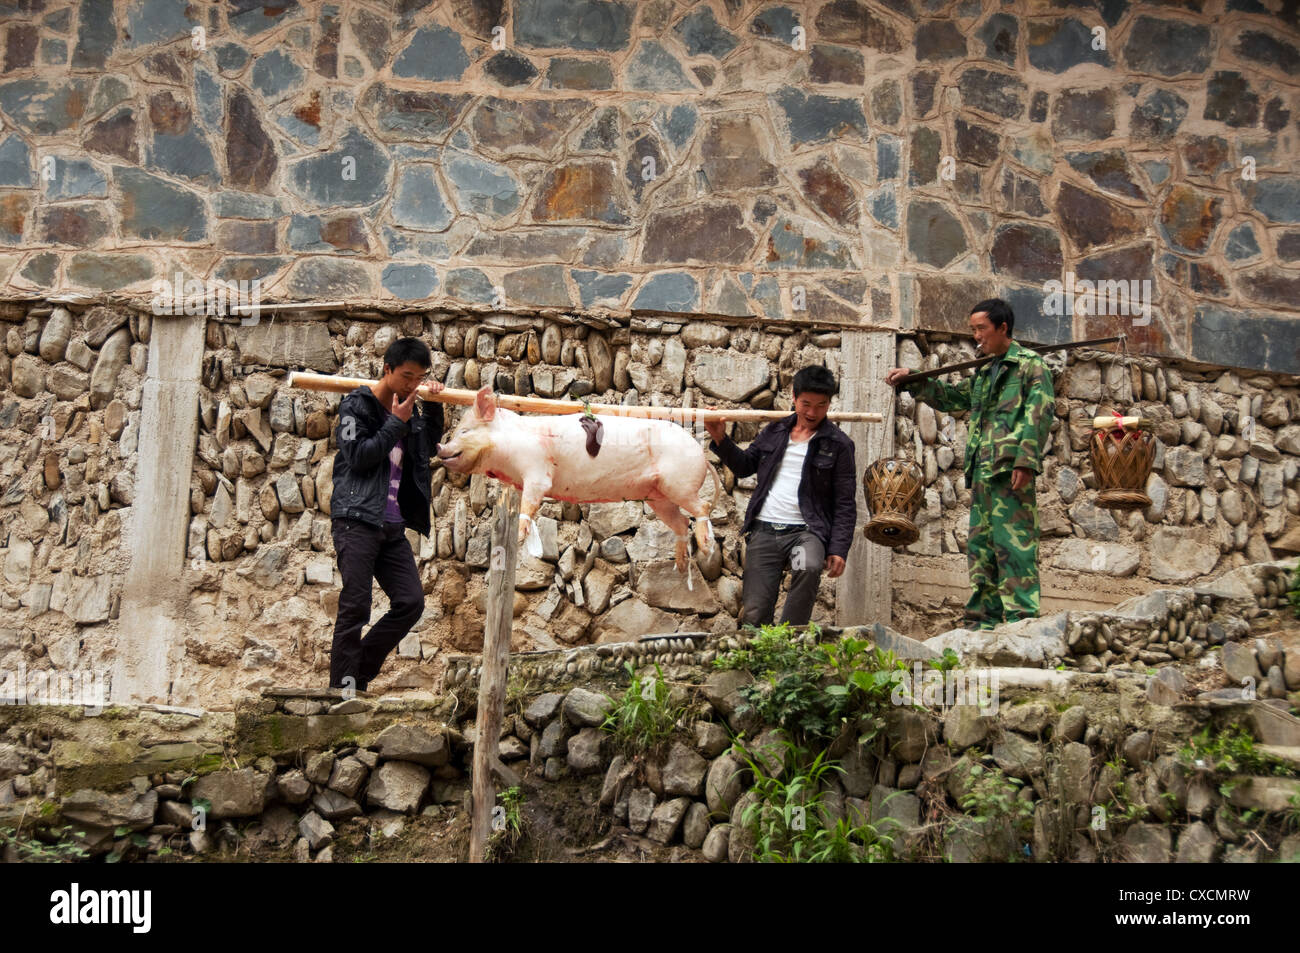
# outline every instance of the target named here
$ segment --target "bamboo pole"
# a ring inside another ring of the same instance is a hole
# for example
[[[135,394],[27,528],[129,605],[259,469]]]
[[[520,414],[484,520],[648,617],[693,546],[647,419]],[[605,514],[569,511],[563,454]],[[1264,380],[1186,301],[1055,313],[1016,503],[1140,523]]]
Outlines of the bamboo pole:
[[[473,863],[483,863],[492,826],[496,797],[494,770],[498,759],[499,743],[507,685],[507,667],[513,617],[520,497],[517,490],[502,485],[493,513],[485,633],[473,755],[471,836],[469,861]]]
[[[789,416],[792,411],[746,409],[717,409],[590,404],[591,412],[599,415],[673,420],[685,424],[715,420],[740,421],[764,421],[781,420]],[[552,414],[581,414],[585,409],[582,401],[495,394],[497,406],[513,411]],[[375,380],[300,372],[292,372],[288,382],[291,387],[339,393],[347,393],[363,385],[372,388],[379,382]],[[418,393],[422,399],[470,407],[478,396],[474,390],[447,388],[435,395],[422,385]],[[875,423],[884,422],[882,413],[833,411],[827,415],[830,420]]]

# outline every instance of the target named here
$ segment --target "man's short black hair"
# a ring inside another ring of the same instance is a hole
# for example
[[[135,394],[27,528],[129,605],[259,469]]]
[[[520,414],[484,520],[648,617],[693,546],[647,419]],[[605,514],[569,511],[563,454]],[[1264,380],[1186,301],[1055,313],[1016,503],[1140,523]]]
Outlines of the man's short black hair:
[[[1013,310],[1007,302],[999,298],[984,299],[975,305],[970,311],[971,315],[981,312],[987,312],[987,316],[995,330],[1002,324],[1006,324],[1008,337],[1012,334],[1015,320]]]
[[[813,365],[804,368],[797,372],[793,379],[793,393],[796,398],[805,391],[832,397],[838,393],[838,386],[834,376],[825,366]]]
[[[418,338],[408,337],[395,340],[387,349],[384,356],[384,364],[391,369],[395,370],[406,362],[414,362],[426,369],[431,367],[431,353],[427,344]]]

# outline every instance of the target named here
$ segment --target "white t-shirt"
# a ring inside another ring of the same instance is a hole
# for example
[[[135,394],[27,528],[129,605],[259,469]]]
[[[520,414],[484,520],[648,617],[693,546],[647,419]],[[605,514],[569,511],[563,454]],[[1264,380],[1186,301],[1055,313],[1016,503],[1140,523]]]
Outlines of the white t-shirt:
[[[796,524],[806,524],[799,505],[798,494],[804,464],[811,439],[799,442],[790,439],[768,493],[756,518],[769,523]]]

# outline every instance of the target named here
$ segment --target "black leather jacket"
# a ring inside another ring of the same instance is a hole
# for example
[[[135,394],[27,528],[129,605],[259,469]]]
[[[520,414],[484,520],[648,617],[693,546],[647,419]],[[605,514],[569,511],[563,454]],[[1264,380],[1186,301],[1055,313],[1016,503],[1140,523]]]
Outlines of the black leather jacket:
[[[809,530],[821,539],[828,555],[846,557],[852,544],[856,517],[855,449],[852,440],[832,421],[825,419],[811,438],[798,491],[800,508]],[[757,485],[751,497],[742,526],[742,533],[750,532],[774,480],[798,416],[792,413],[782,420],[772,422],[759,433],[748,448],[742,449],[728,436],[720,444],[711,441],[709,447],[736,476],[741,478],[757,473]]]
[[[339,405],[335,436],[338,448],[334,463],[330,518],[354,519],[379,527],[383,527],[390,471],[389,454],[399,439],[406,437],[402,478],[398,496],[398,505],[406,525],[425,536],[430,534],[431,456],[444,431],[442,404],[415,400],[410,421],[404,422],[385,408],[366,385],[347,394]]]

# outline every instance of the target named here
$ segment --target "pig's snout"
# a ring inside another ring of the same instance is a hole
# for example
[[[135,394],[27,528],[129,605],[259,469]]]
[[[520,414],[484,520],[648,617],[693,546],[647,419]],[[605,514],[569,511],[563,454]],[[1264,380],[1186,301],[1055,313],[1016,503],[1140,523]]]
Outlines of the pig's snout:
[[[468,431],[462,430],[451,433],[449,439],[437,444],[437,455],[442,464],[451,471],[460,473],[473,472],[478,463],[491,444],[486,428],[479,427]]]
[[[462,447],[458,446],[456,440],[448,444],[438,443],[435,447],[436,460],[449,469],[456,470],[463,462]]]

